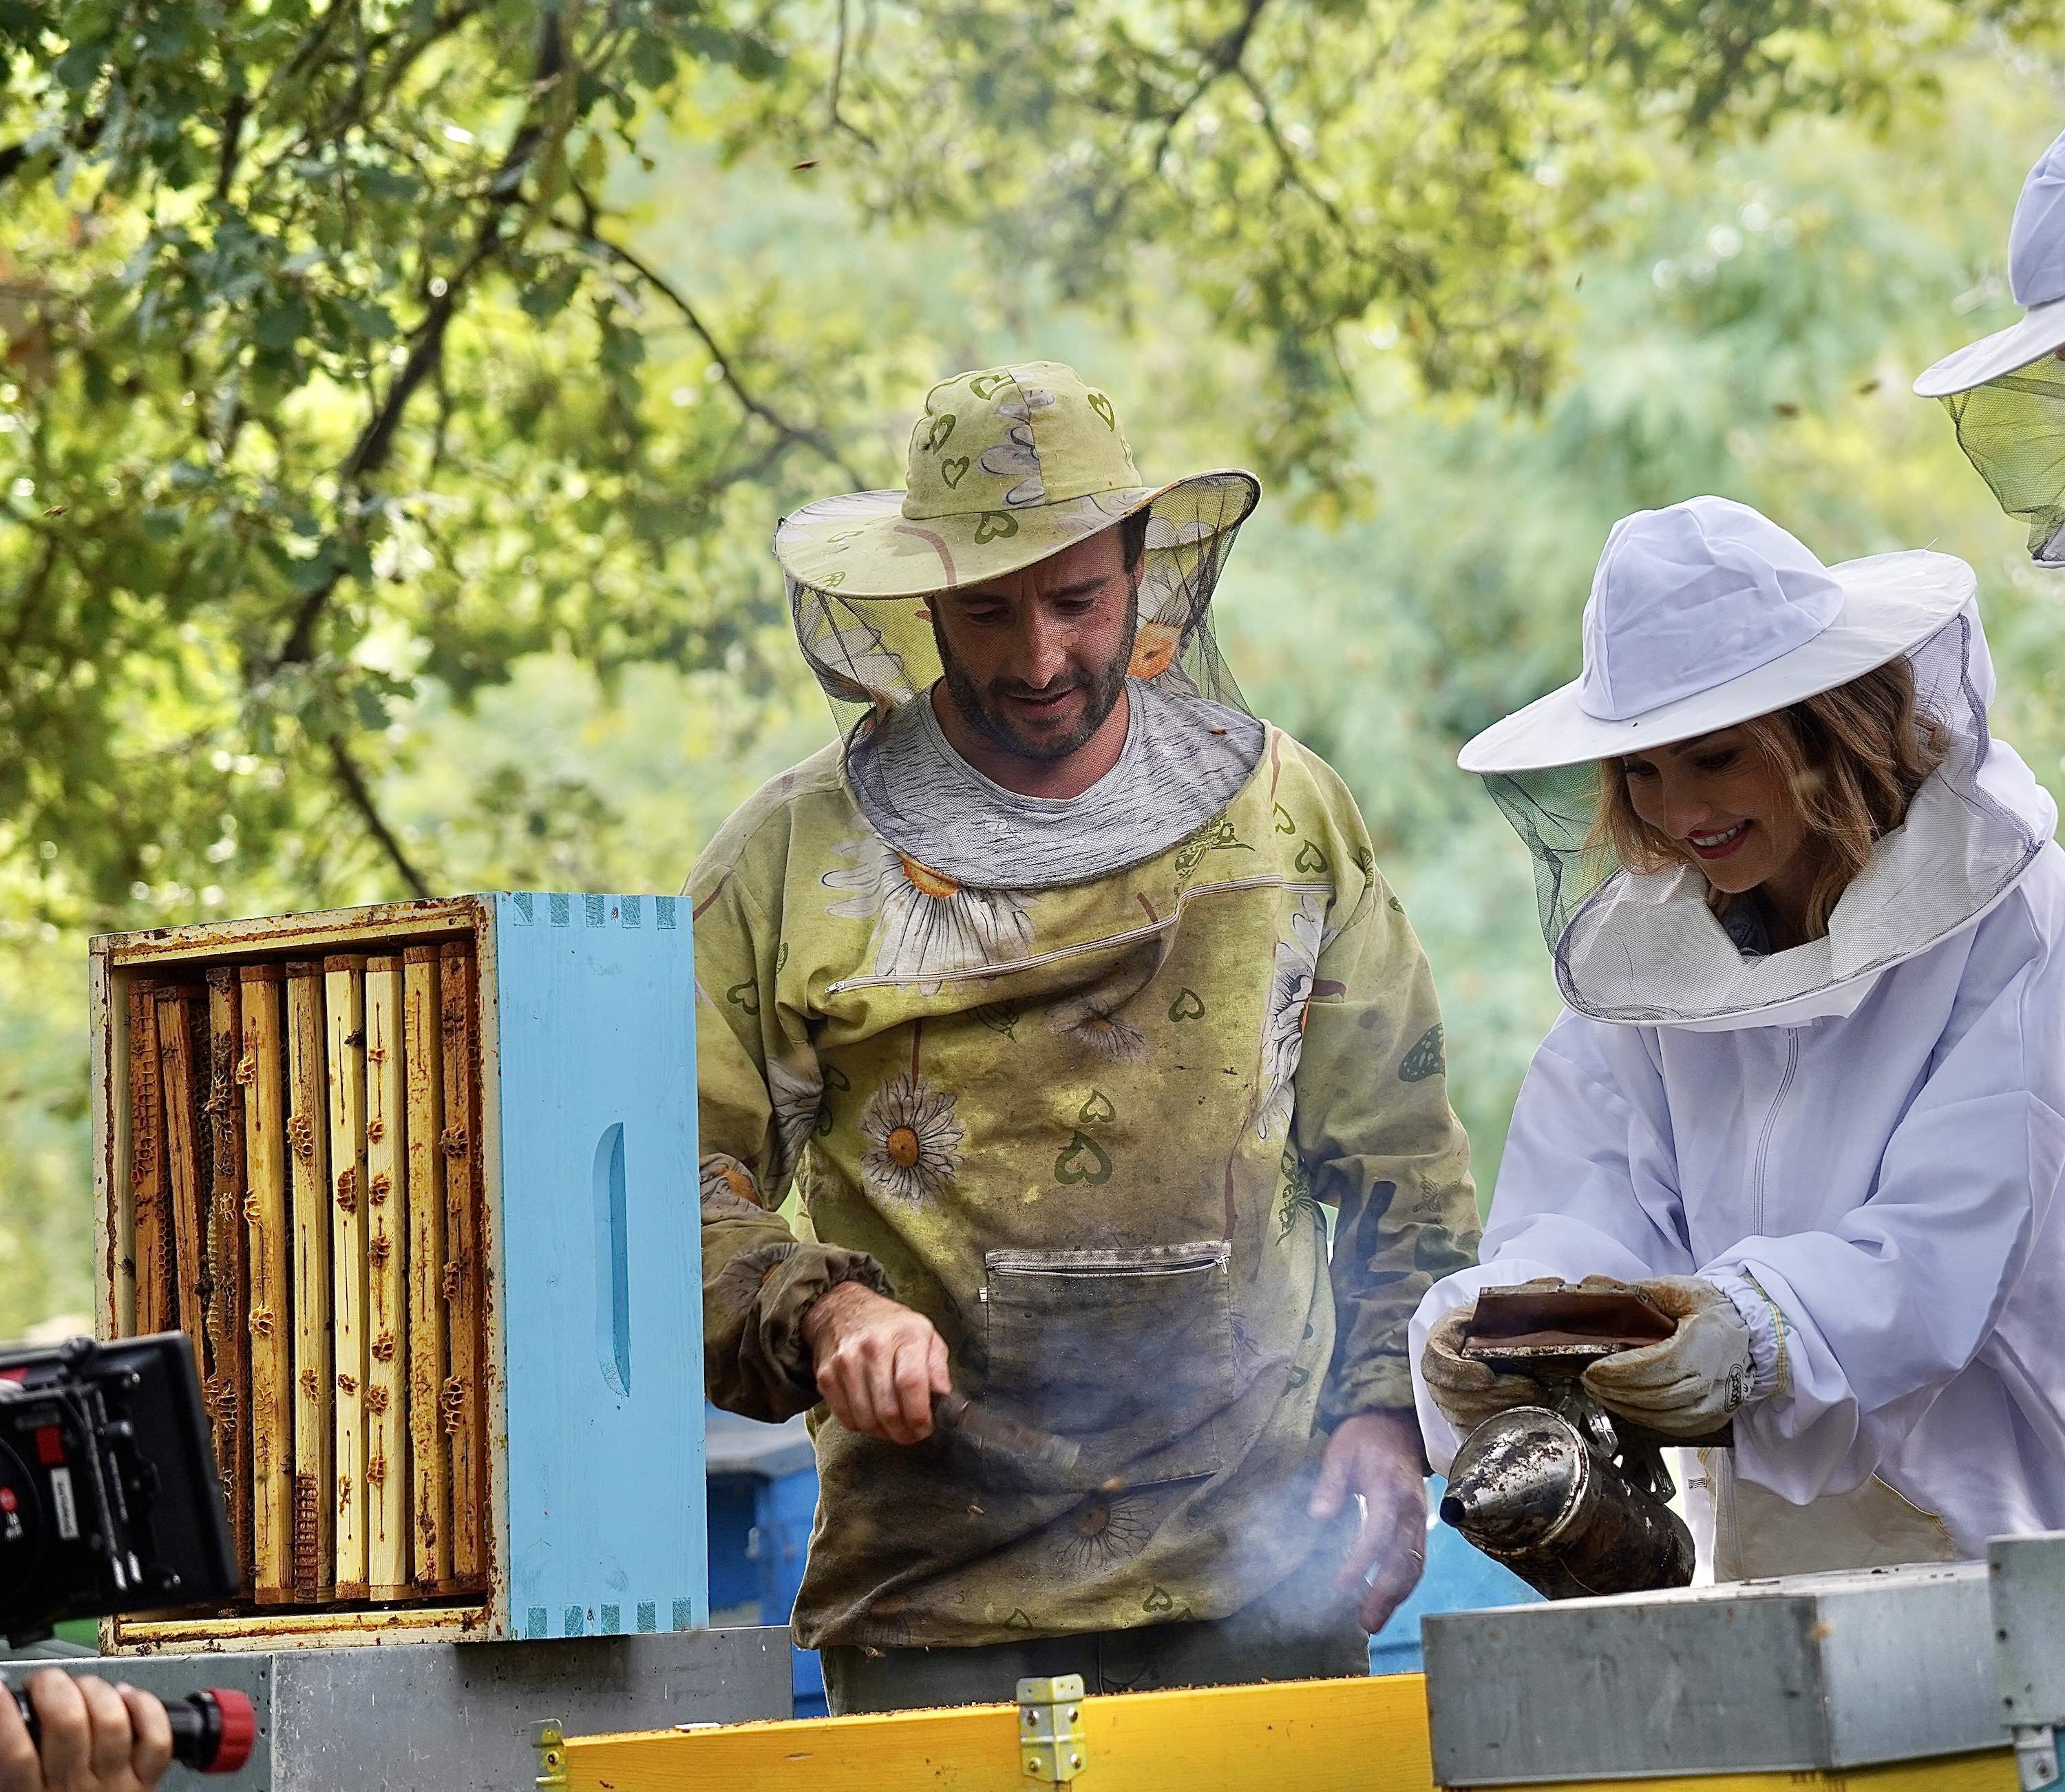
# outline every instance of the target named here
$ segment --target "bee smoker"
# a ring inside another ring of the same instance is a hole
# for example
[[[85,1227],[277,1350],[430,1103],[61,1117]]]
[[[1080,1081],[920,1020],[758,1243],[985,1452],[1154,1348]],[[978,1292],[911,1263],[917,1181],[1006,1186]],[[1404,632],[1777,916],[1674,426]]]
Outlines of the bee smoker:
[[[1689,1529],[1666,1503],[1673,1489],[1655,1445],[1618,1439],[1610,1417],[1581,1394],[1566,1394],[1566,1408],[1580,1408],[1577,1419],[1545,1406],[1509,1408],[1479,1426],[1457,1454],[1440,1510],[1442,1519],[1550,1599],[1626,1593],[1689,1585],[1695,1555]]]
[[[1671,1336],[1673,1323],[1635,1289],[1597,1281],[1582,1288],[1540,1284],[1482,1293],[1461,1349],[1465,1357],[1541,1382],[1542,1402],[1505,1409],[1477,1427],[1456,1455],[1440,1511],[1443,1520],[1550,1599],[1628,1593],[1689,1585],[1695,1555],[1690,1530],[1667,1503],[1675,1491],[1655,1437],[1614,1419],[1588,1395],[1578,1378],[1590,1362]]]

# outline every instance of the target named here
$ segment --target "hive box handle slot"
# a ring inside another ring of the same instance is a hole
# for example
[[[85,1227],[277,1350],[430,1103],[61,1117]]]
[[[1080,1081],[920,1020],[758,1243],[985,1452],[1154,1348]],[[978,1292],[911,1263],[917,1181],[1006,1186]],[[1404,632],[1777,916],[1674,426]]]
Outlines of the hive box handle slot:
[[[618,1396],[628,1397],[631,1381],[630,1330],[625,1163],[623,1125],[620,1121],[605,1128],[598,1143],[594,1161],[592,1188],[596,1258],[598,1357],[604,1381]]]

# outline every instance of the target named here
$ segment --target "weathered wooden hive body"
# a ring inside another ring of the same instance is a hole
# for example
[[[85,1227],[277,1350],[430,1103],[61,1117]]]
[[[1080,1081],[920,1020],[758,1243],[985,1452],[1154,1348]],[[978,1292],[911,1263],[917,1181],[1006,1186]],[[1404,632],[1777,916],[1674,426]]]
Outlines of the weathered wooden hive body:
[[[707,1624],[691,948],[687,906],[672,898],[524,893],[466,897],[104,936],[92,943],[93,1075],[103,1334],[185,1331],[200,1368],[245,1587],[234,1606],[110,1620],[103,1645],[111,1652],[592,1635],[695,1628]]]

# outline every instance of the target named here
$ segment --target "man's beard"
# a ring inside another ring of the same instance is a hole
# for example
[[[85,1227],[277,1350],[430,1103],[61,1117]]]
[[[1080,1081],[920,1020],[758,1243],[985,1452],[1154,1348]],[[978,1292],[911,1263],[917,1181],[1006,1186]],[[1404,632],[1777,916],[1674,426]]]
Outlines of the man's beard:
[[[962,717],[998,749],[1029,761],[1049,763],[1065,759],[1086,745],[1111,714],[1123,693],[1137,632],[1137,617],[1129,602],[1127,609],[1133,621],[1117,655],[1097,674],[1077,676],[1061,690],[1084,689],[1087,697],[1081,720],[1066,735],[1053,741],[1030,742],[1017,733],[953,656],[936,617],[931,625],[948,691]],[[990,688],[1001,694],[1031,694],[1015,682],[1000,681]],[[1059,695],[1057,687],[1048,686],[1038,694],[1044,696]]]

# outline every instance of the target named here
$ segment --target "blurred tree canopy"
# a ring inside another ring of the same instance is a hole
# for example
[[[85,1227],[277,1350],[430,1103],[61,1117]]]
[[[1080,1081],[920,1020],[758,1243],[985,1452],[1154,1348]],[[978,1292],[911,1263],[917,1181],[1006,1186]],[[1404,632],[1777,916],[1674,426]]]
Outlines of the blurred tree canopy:
[[[2006,208],[2065,97],[2055,8],[2033,0],[1088,0],[1032,9],[1004,0],[0,0],[0,1320],[87,1301],[82,932],[454,888],[671,888],[725,810],[829,729],[794,653],[766,541],[782,510],[826,491],[899,482],[907,423],[929,381],[968,365],[1053,354],[1099,370],[1152,468],[1248,459],[1273,487],[1229,575],[1219,625],[1255,706],[1326,752],[1355,787],[1428,944],[1449,1009],[1458,1099],[1488,1168],[1521,1066],[1553,1009],[1522,855],[1452,761],[1460,737],[1574,669],[1576,609],[1606,525],[1627,509],[1712,488],[1766,504],[1832,558],[1932,538],[1981,560],[2006,690],[2003,730],[2053,782],[2065,742],[2065,641],[1936,410],[1904,395],[1913,366],[2001,318]]]
[[[720,340],[697,307],[624,244],[600,194],[648,105],[692,68],[769,78],[782,64],[765,37],[681,5],[278,3],[0,5],[14,42],[6,98],[4,296],[8,373],[0,463],[9,525],[0,544],[0,827],[17,853],[59,842],[52,884],[99,912],[152,879],[220,885],[215,864],[270,866],[283,890],[322,887],[361,839],[384,856],[383,883],[421,892],[426,874],[378,815],[372,787],[395,754],[390,706],[426,678],[464,698],[525,651],[572,639],[597,666],[721,653],[732,625],[708,564],[729,496],[800,449],[847,475],[819,419],[851,390],[835,328],[794,345],[778,367],[749,320]],[[686,361],[725,389],[729,405],[660,411],[652,386]],[[677,331],[657,370],[646,354],[653,325]],[[344,833],[317,819],[334,807],[356,818]]]
[[[1064,297],[1118,301],[1149,316],[1160,290],[1195,294],[1219,333],[1266,347],[1274,400],[1252,420],[1253,451],[1266,472],[1299,469],[1328,495],[1362,494],[1344,400],[1355,390],[1359,329],[1376,318],[1401,333],[1422,386],[1539,405],[1566,370],[1573,258],[1612,237],[1614,199],[1647,178],[1659,140],[1711,145],[1795,115],[1841,113],[1874,127],[1935,89],[1941,56],[1977,30],[2048,42],[2059,28],[2052,7],[1901,0],[1617,0],[1607,6],[1566,0],[1212,0],[1026,8],[1014,0],[938,0],[917,7],[852,9],[861,21],[848,55],[834,55],[828,116],[866,151],[863,190],[879,210],[964,223],[1004,265],[1035,256],[1057,273]],[[846,49],[849,6],[840,0],[839,47]]]
[[[381,812],[377,788],[412,745],[396,708],[432,682],[463,703],[530,652],[563,645],[604,675],[646,660],[706,664],[750,641],[773,597],[757,552],[777,507],[814,481],[892,483],[899,463],[890,402],[931,371],[859,340],[833,296],[750,294],[698,250],[693,193],[653,194],[648,216],[669,265],[642,253],[616,196],[672,131],[848,172],[862,206],[968,228],[999,272],[1037,261],[1059,293],[1142,314],[1169,292],[1194,295],[1218,330],[1262,345],[1268,398],[1243,419],[1265,473],[1296,471],[1316,494],[1358,493],[1348,329],[1380,318],[1404,335],[1422,382],[1539,404],[1550,390],[1570,325],[1570,261],[1611,232],[1610,199],[1645,178],[1650,139],[1757,127],[1799,110],[1882,115],[1934,79],[1934,57],[1970,30],[2035,30],[2035,8],[1930,0],[1627,0],[1607,8],[1534,0],[1395,0],[1374,7],[1272,0],[729,6],[708,0],[0,0],[8,48],[0,107],[0,326],[7,338],[0,442],[0,844],[60,920],[108,917],[152,886],[223,890],[232,860],[246,890],[301,897],[365,876],[415,892],[471,868],[408,847]],[[669,403],[701,381],[718,402]]]

